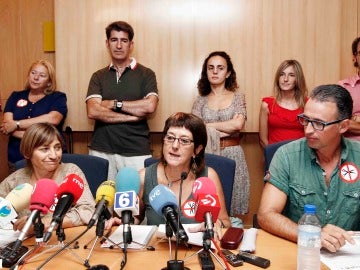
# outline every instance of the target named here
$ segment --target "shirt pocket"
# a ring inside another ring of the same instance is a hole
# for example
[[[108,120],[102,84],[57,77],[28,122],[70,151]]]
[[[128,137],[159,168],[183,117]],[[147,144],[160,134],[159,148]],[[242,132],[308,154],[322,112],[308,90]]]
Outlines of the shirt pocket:
[[[301,185],[302,184],[295,183],[297,184],[291,183],[289,186],[289,198],[291,206],[296,208],[299,209],[303,210],[305,204],[315,204],[316,206],[316,191],[310,187]]]
[[[360,201],[360,189],[358,188],[356,189],[348,190],[344,190],[342,193],[344,197],[343,203],[345,212],[351,215],[353,215],[359,213]]]

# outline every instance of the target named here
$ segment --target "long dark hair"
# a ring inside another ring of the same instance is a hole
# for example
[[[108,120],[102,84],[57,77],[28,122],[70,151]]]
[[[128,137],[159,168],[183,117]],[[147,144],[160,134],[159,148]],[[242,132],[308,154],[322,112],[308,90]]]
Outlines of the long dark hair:
[[[214,56],[219,56],[225,59],[227,64],[227,72],[231,72],[228,78],[226,78],[225,83],[225,88],[230,91],[235,92],[238,87],[238,85],[236,79],[236,73],[233,67],[230,56],[225,52],[223,51],[214,51],[205,59],[202,68],[201,76],[198,81],[197,86],[199,93],[200,96],[205,96],[209,94],[211,92],[210,83],[207,76],[207,65],[210,58]]]

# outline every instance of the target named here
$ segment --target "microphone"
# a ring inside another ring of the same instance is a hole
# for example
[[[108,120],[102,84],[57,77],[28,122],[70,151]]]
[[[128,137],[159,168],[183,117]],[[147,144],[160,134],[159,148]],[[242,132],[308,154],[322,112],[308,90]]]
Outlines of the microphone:
[[[106,207],[110,207],[114,204],[115,188],[115,181],[111,180],[107,180],[102,183],[98,188],[96,192],[96,198],[95,200],[97,204],[96,207],[95,211],[93,215],[88,224],[88,229],[90,229],[95,223],[99,218],[102,213]]]
[[[187,243],[189,239],[187,234],[180,222],[178,224],[178,213],[174,210],[178,208],[177,199],[174,193],[170,189],[163,185],[158,185],[149,193],[149,199],[151,206],[155,211],[159,215],[164,216],[165,220],[170,226],[174,234],[179,236],[178,237],[177,241],[181,241]]]
[[[133,215],[139,215],[139,200],[138,195],[140,188],[140,177],[136,169],[129,167],[123,167],[118,173],[116,177],[116,191],[115,196],[114,209],[115,213],[121,216],[123,227],[123,240],[124,244],[129,244],[132,242],[132,238],[130,224],[134,223]]]
[[[11,229],[14,227],[10,222],[17,218],[19,212],[29,207],[30,200],[33,188],[33,186],[28,183],[24,183],[17,186],[11,191],[7,195],[4,199],[0,197],[0,228],[5,229]]]
[[[218,196],[216,193],[216,189],[215,185],[212,180],[206,177],[201,177],[196,180],[193,185],[193,196],[196,202],[195,216],[195,220],[199,222],[205,221],[205,227],[211,240],[214,236],[213,225],[216,221],[218,217],[220,210],[220,204]]]
[[[64,178],[66,179],[59,185],[56,194],[58,201],[55,207],[52,220],[48,229],[44,236],[44,242],[47,242],[51,237],[53,231],[57,225],[61,226],[62,221],[66,213],[72,205],[76,203],[76,202],[81,196],[84,189],[84,181],[76,174],[70,174]]]
[[[16,251],[21,245],[30,227],[35,220],[39,216],[40,212],[45,215],[54,202],[55,196],[56,191],[58,187],[57,183],[53,180],[49,179],[41,179],[36,182],[30,201],[30,206],[29,208],[32,212],[27,221],[22,229],[18,238],[15,242],[13,251]]]

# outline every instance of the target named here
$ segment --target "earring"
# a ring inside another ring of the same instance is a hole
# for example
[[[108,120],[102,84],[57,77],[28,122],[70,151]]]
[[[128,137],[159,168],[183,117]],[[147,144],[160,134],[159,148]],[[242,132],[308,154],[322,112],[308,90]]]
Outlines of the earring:
[[[198,167],[196,163],[196,156],[193,156],[192,159],[191,172],[196,175],[196,174]]]

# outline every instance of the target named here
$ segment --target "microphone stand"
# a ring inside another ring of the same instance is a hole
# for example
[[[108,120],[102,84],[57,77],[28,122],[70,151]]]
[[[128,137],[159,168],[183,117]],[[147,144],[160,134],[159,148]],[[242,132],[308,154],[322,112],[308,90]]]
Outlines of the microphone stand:
[[[165,225],[165,229],[167,240],[168,238],[169,252],[169,257],[171,261],[172,259],[172,250],[171,239],[173,235],[173,232],[170,225],[168,221],[167,221]]]
[[[34,218],[32,224],[33,222],[34,227],[35,239],[36,243],[33,248],[29,250],[21,256],[15,264],[10,267],[10,270],[18,269],[17,268],[18,266],[25,263],[32,257],[30,256],[34,254],[39,250],[40,250],[42,245],[41,245],[43,237],[44,227],[44,223],[43,225],[39,212]],[[13,252],[18,252],[14,250],[13,250]]]
[[[107,236],[104,236],[105,219],[106,220],[107,220],[111,218],[111,214],[106,206],[104,204],[104,207],[102,211],[99,216],[98,221],[96,225],[96,234],[95,241],[94,238],[84,245],[84,249],[86,249],[89,243],[94,240],[92,247],[91,245],[90,251],[87,258],[85,259],[84,264],[87,268],[90,268],[89,260],[91,256],[95,246],[99,238],[105,239],[115,244],[112,240],[107,238]],[[99,241],[102,242],[103,242],[103,240]]]
[[[79,256],[79,255],[72,251],[72,248],[69,248],[70,245],[75,242],[73,249],[77,249],[78,248],[78,244],[77,240],[86,233],[89,229],[90,228],[88,228],[79,235],[72,240],[66,244],[65,243],[64,241],[66,237],[65,236],[64,230],[62,227],[62,219],[58,226],[56,232],[57,237],[58,235],[58,244],[52,245],[47,245],[47,242],[43,242],[39,243],[40,247],[48,247],[48,249],[44,251],[33,257],[33,259],[39,256],[44,253],[47,253],[57,248],[59,249],[53,254],[46,259],[37,269],[38,270],[40,269],[52,259],[66,249],[68,251],[77,259],[83,264],[84,263],[84,259]]]
[[[189,260],[189,259],[198,254],[204,251],[210,253],[216,260],[221,266],[224,269],[229,269],[211,249],[211,243],[212,241],[217,249],[216,241],[215,243],[214,237],[214,233],[213,229],[206,229],[203,234],[203,247],[199,250],[188,257],[183,261],[185,261]],[[217,250],[220,251],[222,250]]]
[[[179,237],[180,217],[181,211],[181,207],[182,189],[183,181],[187,178],[188,174],[189,173],[183,172],[181,174],[181,178],[179,192],[179,211],[177,221],[177,225],[178,229],[175,235],[176,235],[175,254],[175,258],[173,261],[171,258],[171,242],[170,245],[170,259],[167,263],[167,267],[162,268],[162,270],[190,270],[190,269],[184,266],[184,261],[182,260],[178,260],[177,256],[178,254],[178,245],[180,240]]]

